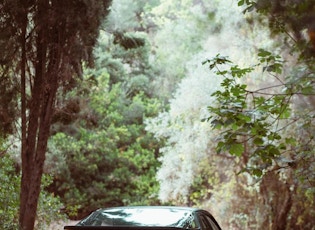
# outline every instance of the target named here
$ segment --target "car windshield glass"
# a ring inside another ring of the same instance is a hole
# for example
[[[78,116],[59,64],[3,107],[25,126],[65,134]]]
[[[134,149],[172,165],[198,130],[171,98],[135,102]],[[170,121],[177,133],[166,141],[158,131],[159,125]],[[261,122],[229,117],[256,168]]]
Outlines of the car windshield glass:
[[[163,226],[184,227],[192,225],[193,220],[193,216],[189,210],[175,209],[170,208],[160,209],[145,209],[138,208],[122,209],[117,208],[117,209],[100,210],[90,216],[86,220],[81,221],[81,225],[90,225],[113,226]]]

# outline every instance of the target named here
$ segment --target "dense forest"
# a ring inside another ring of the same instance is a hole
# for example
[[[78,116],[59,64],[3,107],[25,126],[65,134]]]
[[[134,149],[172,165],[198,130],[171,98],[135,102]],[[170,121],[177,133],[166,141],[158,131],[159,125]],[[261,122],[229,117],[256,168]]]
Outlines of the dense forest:
[[[78,220],[101,207],[133,205],[175,205],[200,207],[210,211],[224,229],[314,229],[315,223],[315,97],[315,0],[175,0],[111,0],[28,1],[18,0],[5,0],[0,3],[0,46],[2,53],[0,60],[0,184],[0,228],[28,230],[35,229],[47,229],[52,222],[63,220]]]

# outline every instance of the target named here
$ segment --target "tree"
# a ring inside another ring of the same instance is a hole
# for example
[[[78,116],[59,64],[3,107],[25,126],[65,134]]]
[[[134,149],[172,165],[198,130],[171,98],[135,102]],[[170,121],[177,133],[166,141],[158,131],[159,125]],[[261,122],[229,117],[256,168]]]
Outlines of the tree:
[[[1,63],[3,71],[2,78],[14,78],[19,74],[21,112],[21,136],[22,148],[21,152],[22,166],[21,192],[20,203],[20,213],[19,220],[21,229],[26,230],[33,229],[35,220],[47,144],[50,133],[51,121],[54,111],[57,89],[67,90],[75,81],[75,76],[81,75],[81,65],[83,60],[92,65],[92,52],[101,22],[108,13],[109,1],[53,1],[45,0],[35,1],[5,0],[0,5],[1,17],[1,44],[7,44]]]
[[[154,68],[150,65],[149,58],[150,45],[143,33],[133,32],[119,34],[119,39],[108,32],[102,32],[95,52],[96,60],[94,69],[85,69],[81,83],[62,98],[67,102],[61,104],[53,120],[54,124],[53,128],[54,134],[50,142],[51,157],[62,157],[64,163],[58,166],[49,160],[47,166],[55,176],[54,183],[49,190],[61,196],[66,207],[76,207],[77,212],[74,216],[70,209],[65,211],[73,218],[81,218],[101,206],[112,206],[136,204],[158,204],[157,195],[158,184],[155,178],[155,174],[159,163],[157,159],[159,145],[152,135],[144,130],[144,118],[155,116],[162,106],[158,99],[154,98],[151,80],[155,75]]]
[[[212,59],[205,61],[216,74],[224,78],[221,84],[221,88],[212,94],[217,103],[208,107],[211,114],[209,118],[214,129],[222,130],[216,149],[220,153],[227,152],[242,159],[243,165],[243,172],[247,172],[255,178],[262,178],[259,183],[261,196],[265,199],[266,204],[274,211],[272,217],[267,217],[272,229],[298,228],[299,223],[289,220],[296,216],[303,219],[308,219],[311,224],[313,220],[309,216],[313,216],[314,212],[308,211],[314,204],[309,198],[313,199],[315,195],[314,190],[315,181],[314,174],[308,169],[314,167],[314,115],[314,83],[309,80],[314,78],[314,51],[312,34],[314,9],[314,0],[284,3],[279,1],[266,1],[262,0],[257,2],[239,1],[239,6],[247,4],[245,11],[256,9],[259,14],[260,20],[267,17],[269,26],[275,40],[279,41],[280,52],[275,53],[262,49],[258,49],[258,60],[256,65],[241,67],[225,57],[218,55]],[[253,85],[249,83],[259,69],[268,82],[262,88],[260,84]],[[274,194],[280,190],[283,195],[275,199]],[[305,203],[302,209],[298,199],[303,199]],[[302,36],[304,30],[308,30],[309,36]],[[307,190],[302,192],[301,188]]]

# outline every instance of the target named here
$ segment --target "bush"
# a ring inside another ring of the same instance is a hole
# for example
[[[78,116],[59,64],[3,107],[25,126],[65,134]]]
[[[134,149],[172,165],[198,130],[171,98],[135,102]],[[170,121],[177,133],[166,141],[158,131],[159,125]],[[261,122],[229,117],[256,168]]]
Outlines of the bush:
[[[5,156],[0,157],[0,182],[1,186],[0,191],[0,225],[4,229],[11,230],[18,229],[18,215],[19,201],[20,179],[20,175],[16,173],[15,166],[14,168],[14,163],[7,155],[3,155]]]
[[[3,229],[10,230],[14,230],[18,229],[19,204],[20,198],[20,182],[21,176],[18,169],[15,165],[16,163],[12,160],[8,154],[6,154],[0,157],[0,185],[1,183],[0,192],[0,225]],[[52,180],[49,175],[44,175],[42,181],[42,191],[40,197],[38,208],[36,229],[40,230],[42,229],[46,229],[52,221],[62,219],[64,216],[60,211],[63,206],[58,197],[57,197],[52,194],[45,191],[44,189],[51,184]]]

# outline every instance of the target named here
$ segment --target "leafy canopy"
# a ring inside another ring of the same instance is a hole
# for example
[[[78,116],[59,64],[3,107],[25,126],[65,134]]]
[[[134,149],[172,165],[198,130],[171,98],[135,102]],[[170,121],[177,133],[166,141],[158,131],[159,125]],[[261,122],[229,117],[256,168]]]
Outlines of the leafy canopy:
[[[223,130],[216,148],[218,152],[226,151],[233,155],[244,158],[249,171],[257,176],[261,176],[266,168],[292,167],[292,161],[304,159],[305,153],[308,158],[314,153],[305,150],[313,147],[313,138],[312,131],[314,127],[313,122],[315,107],[312,98],[314,94],[314,85],[312,81],[314,77],[314,60],[312,42],[300,36],[304,28],[311,32],[313,27],[310,18],[310,12],[314,12],[311,1],[302,1],[298,4],[280,4],[280,1],[270,1],[262,0],[254,2],[241,0],[238,5],[247,7],[244,12],[255,10],[262,16],[267,16],[269,20],[269,26],[272,32],[286,36],[277,39],[291,39],[283,49],[294,52],[286,64],[281,55],[262,49],[258,49],[258,63],[253,66],[243,68],[235,64],[226,57],[218,55],[210,60],[206,60],[203,64],[208,64],[209,68],[224,79],[221,84],[221,89],[212,94],[218,103],[208,108],[212,115],[205,120],[210,121],[214,129]],[[256,89],[250,83],[256,74],[259,68],[261,72],[260,77],[272,82],[272,84]],[[301,13],[301,17],[294,19],[296,13]],[[290,156],[290,160],[283,161],[284,156]],[[289,58],[288,54],[283,58]],[[303,133],[303,137],[299,136]]]
[[[242,68],[234,64],[226,57],[217,55],[213,59],[203,62],[208,64],[210,69],[216,72],[217,75],[224,76],[224,79],[221,84],[222,90],[215,91],[212,95],[217,99],[217,105],[208,107],[212,115],[207,120],[211,122],[213,128],[223,130],[222,137],[219,141],[216,148],[218,152],[227,151],[231,154],[239,157],[243,154],[250,154],[250,157],[257,157],[262,160],[266,167],[271,165],[273,160],[280,156],[283,151],[287,151],[291,147],[297,145],[297,139],[293,136],[286,137],[283,133],[285,129],[290,129],[298,117],[293,116],[292,105],[294,95],[309,95],[314,89],[302,78],[294,84],[282,82],[278,76],[282,73],[283,63],[279,55],[274,55],[270,52],[262,49],[258,52],[259,62],[256,66],[246,68]],[[244,84],[246,77],[254,71],[256,67],[261,67],[263,72],[275,77],[279,83],[268,87],[255,90],[248,89],[248,85]],[[262,173],[262,169],[255,168],[252,172],[259,177]],[[223,69],[222,65],[229,66]],[[313,139],[312,135],[308,138]],[[313,72],[309,77],[314,74]]]

